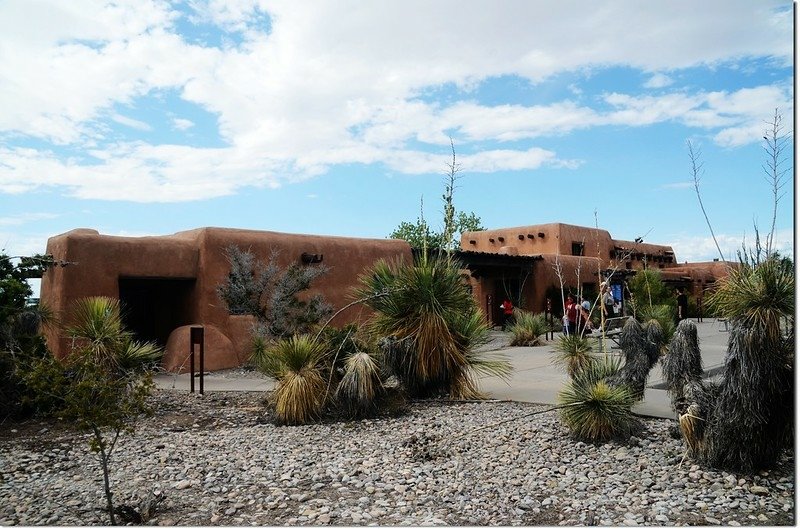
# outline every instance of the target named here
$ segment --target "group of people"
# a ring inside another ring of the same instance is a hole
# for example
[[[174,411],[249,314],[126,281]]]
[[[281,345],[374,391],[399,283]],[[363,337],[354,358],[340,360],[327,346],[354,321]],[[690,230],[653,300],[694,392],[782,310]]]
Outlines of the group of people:
[[[566,297],[563,321],[564,334],[570,335],[578,333],[582,335],[593,330],[593,325],[590,316],[592,306],[590,301],[582,297],[579,303],[570,295]],[[609,285],[605,282],[601,284],[600,309],[603,314],[604,319],[612,318],[616,315],[619,309],[618,304],[614,297]]]

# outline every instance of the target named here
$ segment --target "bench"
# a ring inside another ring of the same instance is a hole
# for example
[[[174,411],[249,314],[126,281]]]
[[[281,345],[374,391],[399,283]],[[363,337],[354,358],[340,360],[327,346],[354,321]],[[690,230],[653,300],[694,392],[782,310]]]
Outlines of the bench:
[[[603,337],[610,339],[615,345],[611,348],[619,348],[618,336],[620,335],[624,326],[630,318],[630,316],[624,316],[622,317],[615,317],[604,320],[603,331],[602,333],[600,329],[594,329],[589,336],[598,338],[598,341],[602,341]]]

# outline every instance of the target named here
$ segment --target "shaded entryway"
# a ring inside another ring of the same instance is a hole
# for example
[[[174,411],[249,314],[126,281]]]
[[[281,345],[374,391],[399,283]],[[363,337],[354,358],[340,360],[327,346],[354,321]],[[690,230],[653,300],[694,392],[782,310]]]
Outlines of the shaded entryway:
[[[119,281],[119,295],[123,312],[123,321],[127,328],[134,333],[137,339],[145,341],[153,341],[160,345],[166,345],[170,332],[175,328],[192,323],[192,301],[196,279],[121,277]]]

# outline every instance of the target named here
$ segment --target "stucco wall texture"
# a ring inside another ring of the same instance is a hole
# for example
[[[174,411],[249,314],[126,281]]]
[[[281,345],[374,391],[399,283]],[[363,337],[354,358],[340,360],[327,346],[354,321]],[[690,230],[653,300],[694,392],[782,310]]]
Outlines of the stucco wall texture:
[[[314,282],[307,295],[322,293],[336,311],[351,302],[351,292],[362,272],[380,258],[411,261],[411,248],[406,241],[321,236],[220,228],[203,228],[165,236],[141,237],[123,237],[103,235],[94,230],[79,229],[49,238],[46,251],[56,259],[78,264],[49,270],[42,276],[41,301],[60,315],[68,315],[71,303],[78,298],[90,296],[106,296],[120,298],[120,284],[129,279],[152,280],[155,288],[172,280],[185,284],[181,305],[173,307],[176,327],[167,338],[164,367],[169,370],[188,370],[188,326],[201,325],[205,327],[205,370],[217,370],[240,365],[248,356],[252,318],[230,315],[217,295],[216,288],[227,276],[230,267],[224,250],[232,244],[250,250],[261,260],[268,260],[273,249],[279,250],[277,261],[282,267],[293,261],[300,261],[303,253],[322,255],[322,263],[330,270]],[[69,353],[69,342],[53,328],[47,331],[48,344],[58,358]],[[332,323],[338,325],[362,319],[366,316],[363,307],[355,306],[342,312]]]

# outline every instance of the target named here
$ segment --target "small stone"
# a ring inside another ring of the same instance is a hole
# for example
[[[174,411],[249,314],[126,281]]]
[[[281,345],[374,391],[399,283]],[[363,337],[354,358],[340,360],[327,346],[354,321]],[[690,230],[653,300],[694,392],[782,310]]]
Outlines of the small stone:
[[[706,522],[707,522],[712,525],[721,525],[721,521],[715,518],[708,516],[705,517]]]
[[[188,480],[183,480],[181,481],[180,481],[174,485],[174,488],[178,490],[183,490],[191,487],[191,482]]]
[[[754,494],[764,496],[769,495],[769,490],[765,487],[757,485],[754,485],[750,487],[750,492]]]

